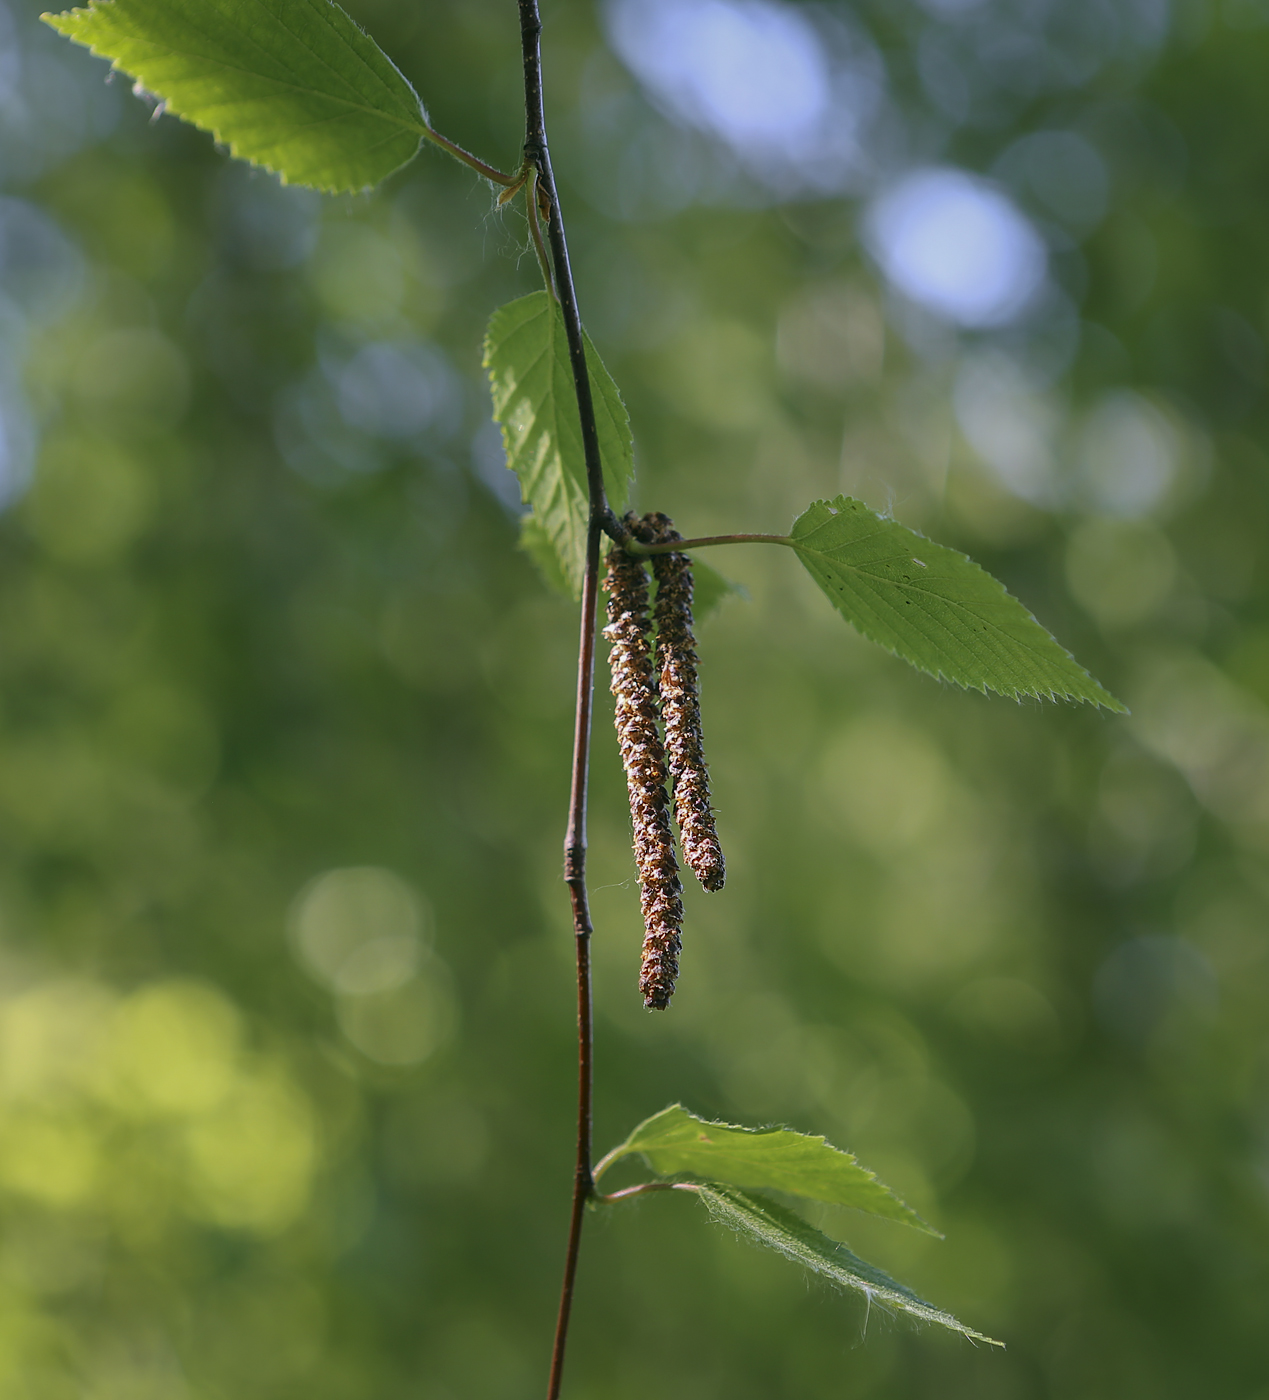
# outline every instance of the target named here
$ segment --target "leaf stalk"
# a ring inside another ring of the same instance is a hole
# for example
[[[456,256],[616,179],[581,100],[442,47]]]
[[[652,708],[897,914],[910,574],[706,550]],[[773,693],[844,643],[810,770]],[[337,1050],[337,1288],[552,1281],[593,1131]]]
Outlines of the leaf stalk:
[[[554,300],[559,301],[551,265],[543,238],[539,214],[539,186],[536,166],[529,166],[526,195],[526,214],[535,251],[546,289]]]
[[[509,175],[488,164],[425,124],[421,129],[425,137],[474,170],[485,178],[504,187],[514,187],[521,178],[520,174]]]
[[[592,1198],[596,1204],[608,1205],[617,1204],[644,1194],[663,1191],[698,1191],[697,1184],[689,1182],[676,1182],[654,1181],[636,1184],[606,1195],[597,1193]]]
[[[766,543],[794,547],[794,541],[789,536],[755,533],[743,533],[682,539],[656,544],[644,544],[629,533],[621,542],[628,553],[644,556],[683,552],[699,548],[742,543]]]

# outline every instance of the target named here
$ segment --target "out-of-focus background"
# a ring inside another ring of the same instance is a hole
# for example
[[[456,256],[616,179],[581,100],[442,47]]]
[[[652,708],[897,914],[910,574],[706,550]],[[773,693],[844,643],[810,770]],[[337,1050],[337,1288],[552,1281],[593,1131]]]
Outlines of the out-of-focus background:
[[[983,561],[1133,710],[1130,718],[951,691],[857,639],[783,550],[710,556],[749,590],[701,627],[705,720],[730,879],[719,896],[689,891],[683,983],[668,1015],[645,1014],[635,990],[641,924],[602,667],[592,827],[601,1151],[671,1100],[739,1122],[784,1122],[853,1150],[947,1234],[944,1242],[828,1209],[818,1223],[1010,1348],[1002,1355],[883,1315],[714,1230],[690,1201],[651,1199],[590,1220],[567,1387],[570,1400],[1121,1399],[1269,1397],[1269,480],[1266,336],[1269,331],[1269,6],[1262,0],[603,0],[544,0],[548,117],[585,320],[632,410],[643,507],[669,511],[685,533],[783,529],[810,500],[845,490]],[[38,23],[35,0],[1,0],[0,49],[0,1396],[7,1400],[517,1400],[543,1390],[567,1213],[574,1086],[571,944],[560,871],[577,623],[516,547],[518,507],[483,389],[479,340],[491,310],[537,284],[524,224],[467,171],[431,150],[371,198],[324,199],[230,162]],[[420,89],[439,130],[507,168],[522,131],[517,21],[511,0],[354,0],[349,6]]]

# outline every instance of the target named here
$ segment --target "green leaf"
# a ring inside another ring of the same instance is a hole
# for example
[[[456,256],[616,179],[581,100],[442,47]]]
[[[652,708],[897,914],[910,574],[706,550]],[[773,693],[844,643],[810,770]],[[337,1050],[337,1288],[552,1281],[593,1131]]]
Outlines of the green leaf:
[[[687,1173],[716,1182],[779,1190],[824,1202],[852,1207],[936,1234],[915,1212],[848,1153],[831,1146],[823,1137],[806,1135],[781,1128],[749,1128],[701,1119],[676,1103],[644,1121],[600,1166],[632,1153],[640,1153],[659,1176]]]
[[[1087,701],[1124,714],[1126,708],[1091,677],[1002,585],[964,554],[933,542],[846,496],[813,503],[795,523],[789,539],[804,565],[843,616],[863,634],[920,669],[968,688],[990,689],[1015,699],[1026,696]]]
[[[543,290],[502,306],[491,319],[485,341],[484,363],[489,373],[495,420],[501,425],[508,466],[518,475],[523,496],[554,549],[574,596],[580,596],[589,514],[588,490],[579,418],[562,312],[558,304]],[[633,470],[633,447],[628,417],[616,386],[587,336],[585,342],[608,503],[618,515],[625,509]]]
[[[969,1339],[997,1346],[1001,1343],[967,1327],[950,1314],[937,1309],[916,1294],[774,1201],[733,1187],[703,1184],[694,1188],[715,1221],[813,1271],[864,1294],[870,1299],[957,1332]]]
[[[370,188],[414,157],[426,129],[426,117],[415,90],[377,45],[336,5],[327,0],[95,0],[86,8],[42,17],[49,25],[113,64],[163,101],[168,111],[209,132],[234,155],[278,173],[283,181],[333,192]]]
[[[549,590],[570,598],[574,596],[572,587],[562,570],[559,557],[550,538],[546,533],[536,515],[529,513],[521,518],[520,535],[518,547],[533,560]]]

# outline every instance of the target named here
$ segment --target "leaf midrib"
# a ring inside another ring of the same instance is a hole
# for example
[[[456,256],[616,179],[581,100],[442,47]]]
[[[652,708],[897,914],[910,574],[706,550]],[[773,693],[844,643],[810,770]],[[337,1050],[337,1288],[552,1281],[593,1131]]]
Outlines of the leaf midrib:
[[[525,370],[518,378],[518,385],[530,377],[546,362],[545,387],[542,397],[535,402],[531,395],[526,394],[532,410],[532,430],[526,434],[518,455],[523,456],[528,452],[529,443],[549,436],[552,451],[558,463],[557,482],[550,490],[550,498],[560,497],[567,503],[568,483],[572,480],[560,444],[560,426],[559,395],[553,384],[553,374],[555,341],[553,325],[544,346],[529,362]],[[542,316],[549,316],[550,306],[526,318],[511,334],[516,335]],[[571,510],[564,511],[566,525],[564,533],[571,542],[575,533]],[[504,409],[514,394],[514,388],[504,401]]]
[[[900,592],[908,591],[923,600],[933,600],[957,611],[959,616],[983,622],[991,629],[990,635],[1008,644],[1025,649],[1037,662],[1044,663],[1047,659],[1043,652],[1025,639],[1014,636],[989,617],[985,618],[972,612],[969,605],[959,600],[945,597],[915,583],[883,578],[871,572],[864,566],[837,559],[822,549],[808,547],[804,541],[814,536],[815,530],[809,536],[793,537],[794,548],[825,561],[835,568],[871,582],[877,594],[876,601],[907,622],[906,615],[899,613],[879,590],[888,587]],[[927,611],[923,616],[948,636],[954,638],[958,636],[955,630]],[[1025,606],[1005,593],[1000,601],[1006,604],[1012,601],[1030,617]],[[881,529],[868,534],[851,543],[862,543],[883,533]],[[910,556],[900,553],[886,559],[899,559]],[[869,563],[882,563],[886,560],[876,560]],[[990,605],[984,599],[984,606]]]

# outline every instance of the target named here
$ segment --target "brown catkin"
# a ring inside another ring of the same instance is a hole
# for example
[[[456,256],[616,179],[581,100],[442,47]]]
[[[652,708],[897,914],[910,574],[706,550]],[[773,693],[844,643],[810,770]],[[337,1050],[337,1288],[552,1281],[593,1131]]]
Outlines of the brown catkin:
[[[668,765],[673,782],[675,813],[685,860],[705,889],[714,892],[724,887],[725,863],[711,806],[699,704],[698,663],[692,626],[693,579],[690,558],[678,552],[651,556],[657,582],[656,619],[656,665]],[[667,543],[682,538],[666,515],[655,513],[643,517],[636,532],[645,543]]]
[[[634,848],[645,928],[640,984],[645,1005],[654,1010],[668,1007],[678,972],[682,916],[681,890],[669,819],[665,755],[658,729],[656,686],[649,640],[648,581],[644,565],[615,544],[606,558],[607,626],[603,632],[610,645],[611,689],[616,701],[615,724],[630,799]]]

